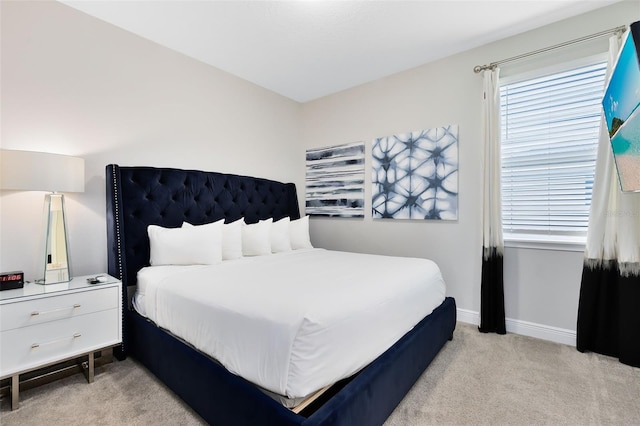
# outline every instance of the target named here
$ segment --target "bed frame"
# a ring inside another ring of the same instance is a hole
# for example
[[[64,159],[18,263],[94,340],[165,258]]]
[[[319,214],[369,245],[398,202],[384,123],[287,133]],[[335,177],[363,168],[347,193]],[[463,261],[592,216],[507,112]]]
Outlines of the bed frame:
[[[196,225],[212,222],[223,218],[228,222],[243,218],[249,223],[268,218],[276,220],[288,216],[293,220],[300,217],[295,185],[251,177],[192,170],[146,167],[123,167],[108,164],[106,171],[108,258],[108,272],[123,281],[123,327],[123,344],[114,352],[120,360],[130,354],[144,365],[211,425],[374,425],[383,423],[447,341],[452,338],[456,320],[455,300],[449,297],[437,308],[390,348],[356,375],[337,384],[299,413],[295,413],[265,394],[249,382],[231,373],[210,358],[138,314],[130,308],[129,297],[136,284],[137,271],[149,263],[149,242],[146,229],[150,223],[166,227],[180,227],[184,220]]]

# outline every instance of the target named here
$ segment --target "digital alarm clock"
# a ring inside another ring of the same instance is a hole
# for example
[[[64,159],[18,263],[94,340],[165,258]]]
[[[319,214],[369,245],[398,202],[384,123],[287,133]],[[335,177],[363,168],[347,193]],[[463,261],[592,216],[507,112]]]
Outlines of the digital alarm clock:
[[[24,275],[23,271],[12,271],[10,272],[4,272],[0,273],[0,291],[5,290],[10,290],[14,289],[23,288],[24,284]]]

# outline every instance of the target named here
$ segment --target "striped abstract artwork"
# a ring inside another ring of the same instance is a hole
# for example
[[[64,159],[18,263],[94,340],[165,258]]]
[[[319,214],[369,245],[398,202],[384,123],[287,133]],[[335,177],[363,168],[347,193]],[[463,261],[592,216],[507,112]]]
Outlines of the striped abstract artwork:
[[[364,183],[365,145],[363,141],[354,143],[306,150],[306,215],[343,217],[364,217]]]
[[[372,152],[372,218],[414,219],[457,220],[458,212],[458,125],[447,126],[373,139]]]

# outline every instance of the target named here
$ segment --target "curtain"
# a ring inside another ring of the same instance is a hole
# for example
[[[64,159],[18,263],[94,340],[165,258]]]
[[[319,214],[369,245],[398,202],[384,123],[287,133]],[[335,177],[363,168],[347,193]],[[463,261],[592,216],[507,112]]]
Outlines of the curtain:
[[[504,305],[503,260],[504,246],[502,232],[501,205],[500,135],[501,131],[500,124],[499,68],[484,70],[483,75],[483,112],[484,164],[483,195],[483,212],[482,216],[483,226],[483,253],[481,285],[480,332],[506,334]]]
[[[640,193],[621,193],[606,124],[602,118],[587,240],[580,292],[577,323],[577,349],[582,352],[591,351],[615,357],[623,363],[640,367]],[[615,35],[609,42],[609,75],[621,43]]]

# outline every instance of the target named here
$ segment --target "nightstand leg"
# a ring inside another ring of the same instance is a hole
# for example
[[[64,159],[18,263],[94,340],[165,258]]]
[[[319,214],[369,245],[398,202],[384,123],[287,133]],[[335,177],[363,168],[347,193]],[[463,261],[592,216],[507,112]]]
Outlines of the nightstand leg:
[[[89,353],[88,358],[88,376],[87,378],[89,383],[93,383],[94,379],[94,353],[93,351]]]
[[[14,410],[18,408],[19,404],[19,374],[16,374],[12,376],[11,381],[11,409]]]

